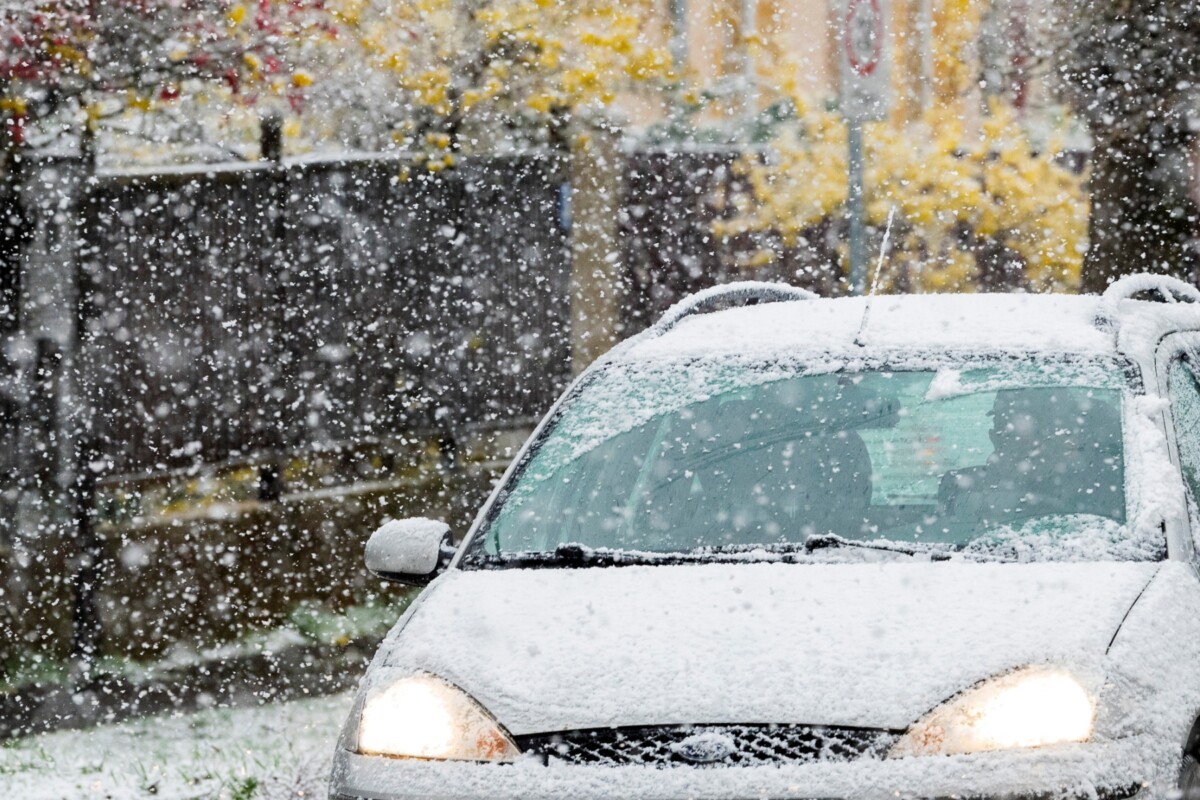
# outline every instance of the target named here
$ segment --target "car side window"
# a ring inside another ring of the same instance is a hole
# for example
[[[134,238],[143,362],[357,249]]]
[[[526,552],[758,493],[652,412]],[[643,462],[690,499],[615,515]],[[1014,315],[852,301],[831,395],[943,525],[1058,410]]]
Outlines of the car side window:
[[[1173,363],[1168,376],[1168,395],[1171,405],[1182,472],[1193,501],[1193,508],[1200,508],[1200,382],[1197,378],[1193,364],[1186,358],[1180,358]]]

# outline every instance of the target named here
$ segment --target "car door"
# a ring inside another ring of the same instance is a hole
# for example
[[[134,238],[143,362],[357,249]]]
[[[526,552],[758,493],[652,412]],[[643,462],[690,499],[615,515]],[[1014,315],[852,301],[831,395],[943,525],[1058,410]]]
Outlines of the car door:
[[[1182,537],[1188,550],[1187,555],[1194,560],[1200,551],[1196,538],[1200,533],[1200,332],[1185,332],[1168,337],[1160,347],[1156,366],[1160,390],[1170,403],[1165,413],[1168,445],[1173,463],[1180,471],[1186,492],[1190,536]]]

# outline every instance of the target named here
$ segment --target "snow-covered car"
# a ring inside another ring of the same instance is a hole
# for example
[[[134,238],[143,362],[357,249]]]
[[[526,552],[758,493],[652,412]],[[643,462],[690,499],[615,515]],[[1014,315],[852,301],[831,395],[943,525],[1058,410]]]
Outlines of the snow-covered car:
[[[1103,297],[992,295],[822,299],[783,285],[734,283],[683,300],[650,330],[616,347],[576,381],[531,437],[456,549],[444,524],[422,519],[387,523],[367,543],[367,566],[384,577],[427,586],[391,631],[366,675],[336,751],[330,796],[337,798],[713,798],[1167,797],[1200,785],[1200,584],[1196,546],[1200,521],[1200,291],[1173,279],[1138,275],[1115,283]]]

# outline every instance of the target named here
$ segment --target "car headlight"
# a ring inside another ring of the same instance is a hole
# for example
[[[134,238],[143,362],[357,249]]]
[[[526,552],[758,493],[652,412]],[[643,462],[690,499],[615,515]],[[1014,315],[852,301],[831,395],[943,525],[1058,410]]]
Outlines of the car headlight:
[[[367,696],[360,719],[357,750],[363,754],[426,759],[506,762],[515,760],[521,752],[495,720],[477,703],[460,689],[432,675],[415,674],[382,686]]]
[[[1015,748],[1027,748],[1059,743],[1085,741],[1091,736],[1096,710],[1094,700],[1076,678],[1064,670],[1045,667],[1029,667],[988,681],[946,702],[909,729],[889,752],[888,757],[961,754]]]

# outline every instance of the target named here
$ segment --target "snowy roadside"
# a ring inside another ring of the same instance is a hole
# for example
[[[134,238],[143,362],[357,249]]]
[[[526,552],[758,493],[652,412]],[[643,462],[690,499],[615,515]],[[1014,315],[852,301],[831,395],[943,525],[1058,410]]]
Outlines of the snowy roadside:
[[[327,697],[238,709],[214,709],[192,714],[145,718],[83,731],[65,731],[0,743],[0,796],[60,800],[83,798],[218,798],[232,800],[284,798],[324,798],[334,743],[352,701],[352,692]]]

